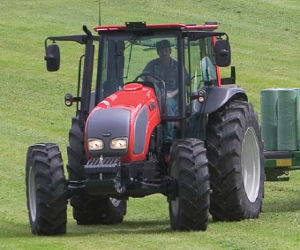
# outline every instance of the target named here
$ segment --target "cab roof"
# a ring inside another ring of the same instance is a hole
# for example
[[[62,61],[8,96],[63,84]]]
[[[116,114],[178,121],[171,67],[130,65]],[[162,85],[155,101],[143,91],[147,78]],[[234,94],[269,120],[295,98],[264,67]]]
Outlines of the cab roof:
[[[206,22],[206,23],[202,25],[192,24],[178,24],[174,23],[166,24],[147,24],[144,22],[128,22],[124,24],[126,25],[121,25],[101,26],[97,26],[93,29],[98,32],[109,31],[138,30],[157,30],[164,29],[164,30],[168,29],[172,30],[177,29],[187,31],[197,31],[195,30],[209,31],[217,29],[219,27],[218,23],[214,22]]]

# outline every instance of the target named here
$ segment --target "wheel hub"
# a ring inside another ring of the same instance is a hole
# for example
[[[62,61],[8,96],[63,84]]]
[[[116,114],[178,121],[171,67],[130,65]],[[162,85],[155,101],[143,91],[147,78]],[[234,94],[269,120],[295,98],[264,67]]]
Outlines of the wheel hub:
[[[114,207],[118,207],[121,202],[122,201],[114,198],[109,198],[111,202]]]

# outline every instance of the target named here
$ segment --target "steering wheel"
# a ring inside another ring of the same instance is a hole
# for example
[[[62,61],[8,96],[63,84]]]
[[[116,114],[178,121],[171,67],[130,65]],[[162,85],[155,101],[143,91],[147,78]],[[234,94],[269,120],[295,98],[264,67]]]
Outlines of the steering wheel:
[[[167,91],[166,90],[166,85],[164,80],[163,80],[158,76],[151,73],[146,72],[138,75],[134,80],[135,82],[138,81],[139,78],[146,77],[151,77],[156,80],[157,80],[157,82],[153,81],[146,81],[144,80],[140,83],[146,86],[154,87],[154,89],[159,89],[162,94],[165,95],[166,95]]]
[[[163,85],[165,89],[165,84],[164,80],[163,80],[158,76],[151,73],[149,73],[145,72],[147,73],[142,73],[137,76],[133,81],[136,82],[138,79],[144,77],[142,76],[147,77],[151,77],[153,78]],[[145,82],[147,81],[142,81]]]

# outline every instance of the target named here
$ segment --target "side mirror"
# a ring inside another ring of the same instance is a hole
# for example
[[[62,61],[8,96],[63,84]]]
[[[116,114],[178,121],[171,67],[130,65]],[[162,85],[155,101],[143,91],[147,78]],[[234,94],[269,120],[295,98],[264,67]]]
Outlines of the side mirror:
[[[47,69],[49,71],[56,71],[59,69],[60,65],[60,51],[58,45],[54,44],[53,44],[46,46],[46,55],[45,57]]]
[[[230,65],[231,63],[231,54],[230,45],[228,40],[217,40],[215,44],[214,51],[215,49],[216,64],[221,67],[226,67]]]

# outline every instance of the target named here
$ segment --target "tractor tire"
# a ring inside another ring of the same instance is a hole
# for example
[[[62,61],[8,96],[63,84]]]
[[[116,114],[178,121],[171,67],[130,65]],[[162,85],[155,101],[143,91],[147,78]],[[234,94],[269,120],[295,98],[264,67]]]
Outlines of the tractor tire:
[[[210,115],[207,130],[207,154],[212,192],[211,197],[210,212],[214,220],[227,221],[238,221],[244,219],[249,219],[258,218],[260,212],[262,208],[264,189],[264,166],[263,145],[258,122],[257,114],[255,113],[251,104],[247,102],[239,100],[235,100],[230,102],[214,113]]]
[[[204,147],[204,143],[198,139],[188,138],[190,139],[181,139],[174,142],[171,148],[170,169],[170,176],[176,179],[177,183],[177,195],[174,199],[169,199],[169,210],[171,226],[172,229],[181,231],[200,230],[205,231],[207,228],[209,212],[210,196],[209,173],[207,164],[206,151]]]
[[[83,192],[79,195],[76,195],[71,198],[70,202],[73,208],[73,217],[77,222],[78,225],[107,224],[112,224],[121,223],[126,212],[127,205],[127,201],[95,196],[91,196]],[[69,132],[69,145],[67,149],[68,155],[68,161],[67,168],[69,176],[69,180],[73,180],[78,181],[87,179],[84,172],[83,166],[87,161],[85,154],[84,143],[84,125],[76,116],[72,120],[72,126]]]
[[[85,176],[83,166],[87,161],[84,146],[84,123],[80,121],[76,116],[72,120],[72,125],[70,130],[69,131],[69,145],[67,149],[68,159],[67,170],[69,175],[69,179],[72,180],[77,181],[84,180]]]
[[[32,234],[43,235],[51,235],[66,234],[67,209],[67,200],[66,183],[61,155],[59,148],[54,144],[48,143],[42,144],[36,144],[28,148],[26,163],[26,185],[27,205]]]

